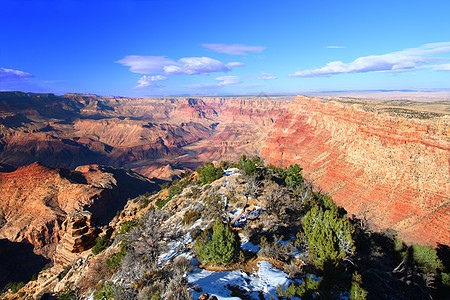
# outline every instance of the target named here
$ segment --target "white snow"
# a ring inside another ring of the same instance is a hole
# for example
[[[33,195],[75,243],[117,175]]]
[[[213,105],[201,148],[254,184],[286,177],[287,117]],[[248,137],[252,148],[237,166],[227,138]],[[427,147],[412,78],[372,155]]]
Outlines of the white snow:
[[[224,172],[223,176],[239,175],[241,175],[238,168],[230,168],[226,170],[224,170]]]
[[[158,259],[158,263],[165,263],[169,261],[170,259],[174,258],[180,254],[180,250],[182,251],[184,250],[184,246],[192,242],[192,239],[189,232],[181,237],[174,241],[170,242],[167,246],[168,250],[160,255]]]
[[[231,292],[226,286],[238,286],[243,290],[253,299],[259,299],[259,293],[262,292],[265,299],[270,299],[270,295],[275,296],[275,292],[278,285],[285,285],[291,282],[284,272],[274,267],[271,263],[264,261],[258,262],[259,270],[250,275],[246,274],[243,270],[227,271],[217,272],[204,270],[195,267],[193,273],[188,275],[188,282],[192,285],[197,285],[202,288],[202,292],[193,292],[194,299],[197,299],[203,293],[207,293],[211,295],[215,295],[219,300],[224,299],[239,299],[241,298],[231,296]]]
[[[250,251],[255,253],[258,252],[260,247],[257,245],[252,244],[243,234],[239,234],[239,236],[241,240],[241,248],[244,250]]]
[[[234,219],[236,217],[242,212],[242,208],[240,208],[232,210],[230,214],[229,213],[230,218]]]

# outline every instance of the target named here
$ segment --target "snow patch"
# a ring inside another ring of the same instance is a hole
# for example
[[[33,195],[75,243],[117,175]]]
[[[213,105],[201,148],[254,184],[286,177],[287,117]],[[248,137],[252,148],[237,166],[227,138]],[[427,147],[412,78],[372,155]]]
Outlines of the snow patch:
[[[239,236],[241,240],[241,248],[244,250],[250,251],[256,253],[258,252],[260,247],[257,245],[252,244],[243,234],[239,234]]]
[[[270,295],[275,296],[275,292],[278,285],[285,285],[291,282],[287,277],[286,273],[274,267],[271,263],[264,261],[258,262],[259,270],[250,275],[246,274],[243,270],[227,271],[217,272],[204,270],[195,267],[193,273],[188,275],[188,282],[192,285],[197,285],[202,288],[202,292],[193,292],[194,299],[197,299],[203,293],[207,293],[211,295],[215,295],[219,300],[239,299],[241,298],[231,296],[231,292],[228,286],[239,286],[241,290],[245,291],[247,295],[254,299],[260,299],[258,295],[262,294],[265,299],[270,299]]]

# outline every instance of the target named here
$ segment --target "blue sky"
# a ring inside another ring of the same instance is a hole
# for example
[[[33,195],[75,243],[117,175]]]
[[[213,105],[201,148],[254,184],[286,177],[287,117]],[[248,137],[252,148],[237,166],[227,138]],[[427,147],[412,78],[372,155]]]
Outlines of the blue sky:
[[[408,1],[325,0],[281,1],[152,1],[136,0],[132,1],[42,0],[0,0],[0,90],[18,90],[34,92],[53,92],[59,94],[70,92],[125,96],[157,96],[191,94],[209,94],[296,93],[307,91],[450,88],[450,0]]]

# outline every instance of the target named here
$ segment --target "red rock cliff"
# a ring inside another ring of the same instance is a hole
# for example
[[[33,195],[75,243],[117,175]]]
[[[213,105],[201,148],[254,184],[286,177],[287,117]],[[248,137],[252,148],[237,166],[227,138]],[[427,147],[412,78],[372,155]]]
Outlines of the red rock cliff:
[[[38,163],[19,168],[15,172],[5,173],[0,173],[0,216],[3,221],[0,227],[0,238],[6,238],[11,241],[20,242],[28,242],[34,245],[36,253],[51,257],[55,246],[65,232],[61,226],[67,215],[88,209],[95,218],[101,221],[110,221],[117,211],[122,208],[127,199],[151,190],[154,184],[141,176],[124,170],[92,165],[79,167],[74,171],[63,169],[49,168]]]
[[[413,118],[393,117],[385,113],[369,112],[362,110],[360,106],[347,104],[315,98],[297,97],[291,104],[289,112],[277,120],[269,137],[264,143],[261,153],[269,162],[283,167],[296,162],[301,165],[309,176],[351,214],[367,216],[374,226],[385,228],[393,228],[406,240],[432,245],[436,243],[450,244],[449,156],[450,144],[448,137],[450,120],[448,116],[422,120]]]

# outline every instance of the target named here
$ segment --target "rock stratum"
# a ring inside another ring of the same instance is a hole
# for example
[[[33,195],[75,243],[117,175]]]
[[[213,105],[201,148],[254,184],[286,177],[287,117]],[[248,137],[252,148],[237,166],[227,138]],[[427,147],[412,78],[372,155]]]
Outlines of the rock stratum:
[[[405,240],[428,244],[450,244],[449,221],[449,122],[450,106],[448,101],[419,102],[415,101],[381,101],[351,98],[324,99],[305,97],[275,97],[271,99],[250,97],[194,97],[144,98],[136,99],[76,94],[56,95],[7,92],[0,94],[0,164],[3,172],[38,161],[53,168],[68,168],[74,170],[77,166],[95,164],[129,168],[147,177],[174,178],[187,170],[193,170],[205,161],[236,160],[243,154],[250,156],[259,155],[273,164],[280,166],[297,163],[303,167],[306,175],[331,196],[350,213],[367,220],[376,228],[394,228]],[[2,202],[13,203],[2,212],[18,211],[15,207],[33,207],[18,200],[24,192],[42,187],[40,181],[20,187],[23,181],[18,182],[16,193],[3,194]],[[58,207],[71,206],[76,210],[85,209],[88,204],[68,204],[81,202],[77,199],[67,200],[67,204],[54,205],[43,193],[38,200],[44,204],[41,211],[57,217],[58,221],[53,227],[60,227],[65,216],[60,217]],[[42,241],[53,235],[44,233],[44,239],[17,229],[7,229],[12,240]],[[47,229],[37,226],[36,232]],[[28,216],[31,225],[35,221]]]
[[[298,97],[292,102],[288,113],[277,120],[268,138],[264,143],[261,153],[270,163],[281,166],[297,163],[301,165],[310,178],[332,196],[335,201],[350,213],[367,219],[371,224],[381,228],[391,228],[397,231],[403,239],[424,244],[450,244],[449,155],[450,151],[449,132],[450,119],[448,115],[433,117],[413,111],[407,112],[418,116],[413,118],[404,116],[405,111],[393,109],[394,114],[388,114],[389,110],[379,109],[359,103],[345,103],[314,98]]]
[[[0,214],[3,221],[0,230],[0,238],[5,238],[14,242],[27,242],[34,245],[34,252],[49,258],[53,256],[57,244],[68,231],[72,232],[74,225],[68,226],[66,220],[67,216],[88,209],[93,216],[88,218],[90,226],[94,218],[99,223],[108,222],[113,218],[117,211],[122,209],[128,199],[156,188],[155,184],[142,176],[126,170],[94,165],[81,166],[73,170],[47,167],[39,163],[34,163],[28,166],[19,168],[15,171],[7,173],[0,173]],[[96,235],[87,242],[91,247]],[[78,241],[77,247],[82,248]]]

